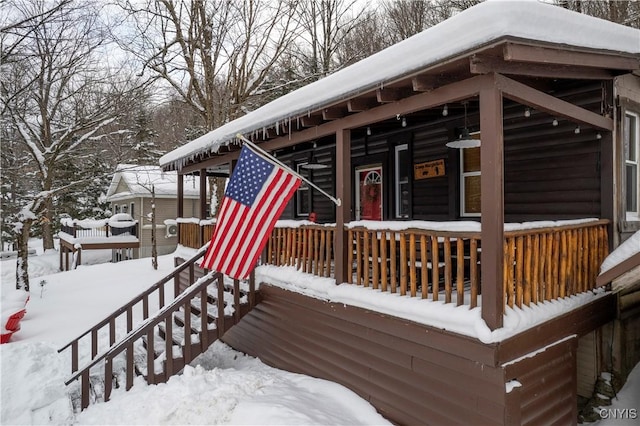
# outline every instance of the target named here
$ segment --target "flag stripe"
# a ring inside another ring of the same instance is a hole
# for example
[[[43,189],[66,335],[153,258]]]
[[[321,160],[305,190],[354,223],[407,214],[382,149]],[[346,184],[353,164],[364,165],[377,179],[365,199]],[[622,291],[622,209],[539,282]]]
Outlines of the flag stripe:
[[[263,187],[256,197],[255,201],[246,218],[242,223],[235,231],[234,238],[227,251],[228,255],[222,269],[231,271],[231,275],[235,274],[235,269],[242,260],[241,251],[242,247],[246,247],[245,242],[253,241],[249,239],[258,231],[257,228],[261,228],[265,225],[263,221],[265,206],[268,206],[278,190],[284,177],[280,170],[275,168],[269,177],[268,186]]]
[[[301,179],[287,171],[266,161],[245,146],[241,150],[240,158],[225,193],[215,230],[211,238],[211,244],[200,266],[217,271],[238,279],[245,279],[256,262],[267,241],[275,223],[286,206],[288,201],[301,183]]]
[[[255,263],[266,240],[286,204],[289,197],[283,197],[283,194],[287,194],[296,181],[295,177],[289,174],[279,171],[280,177],[276,182],[278,184],[261,203],[260,210],[256,212],[258,220],[254,222],[254,226],[249,231],[247,235],[248,240],[253,241],[254,244],[242,246],[238,254],[238,259],[247,259],[243,264],[238,263],[232,273],[236,274],[244,271]],[[280,206],[275,209],[274,206]]]
[[[266,195],[260,202],[254,213],[255,218],[251,227],[246,230],[245,234],[239,237],[241,240],[252,241],[252,244],[245,244],[237,251],[236,255],[238,260],[242,260],[244,262],[236,262],[235,266],[231,270],[232,275],[237,274],[239,269],[245,269],[255,263],[260,253],[255,250],[261,250],[261,246],[262,236],[269,233],[272,227],[271,222],[268,217],[268,212],[274,210],[274,200],[283,190],[282,185],[288,181],[287,174],[279,172],[276,179],[273,181],[274,185],[270,185],[270,191],[265,194]],[[246,253],[248,248],[250,253]]]
[[[245,276],[249,273],[252,267],[256,262],[270,235],[271,231],[275,225],[285,207],[287,202],[295,192],[299,185],[299,179],[295,179],[295,176],[289,175],[288,184],[279,195],[280,200],[278,209],[271,209],[269,219],[265,221],[270,226],[256,239],[260,242],[251,246],[251,254],[246,257],[253,257],[253,262],[245,264],[245,268],[238,274]]]

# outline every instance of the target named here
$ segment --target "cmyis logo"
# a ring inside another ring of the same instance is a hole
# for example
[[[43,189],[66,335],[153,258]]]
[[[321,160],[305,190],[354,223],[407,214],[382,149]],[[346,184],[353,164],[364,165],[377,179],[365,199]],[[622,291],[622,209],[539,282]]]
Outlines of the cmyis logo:
[[[638,419],[638,410],[635,408],[614,409],[612,408],[601,408],[599,412],[601,419]]]

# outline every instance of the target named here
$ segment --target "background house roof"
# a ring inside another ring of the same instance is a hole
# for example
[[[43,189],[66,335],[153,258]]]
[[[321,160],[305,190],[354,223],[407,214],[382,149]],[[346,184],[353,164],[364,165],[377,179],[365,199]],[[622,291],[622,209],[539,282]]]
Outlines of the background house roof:
[[[107,201],[113,201],[135,197],[151,197],[151,186],[154,185],[156,197],[161,198],[169,198],[177,196],[177,172],[173,171],[164,172],[159,166],[138,165],[126,164],[119,164],[113,177],[107,193]],[[184,176],[184,194],[185,198],[199,198],[199,176]],[[125,183],[129,190],[116,192],[121,182]]]
[[[160,160],[161,166],[177,170],[202,153],[217,152],[220,146],[230,144],[238,133],[247,135],[267,128],[277,123],[290,122],[302,116],[375,89],[382,88],[404,77],[409,76],[429,67],[463,55],[477,49],[505,39],[528,41],[570,49],[586,50],[621,55],[640,55],[640,30],[635,29],[551,5],[532,1],[516,2],[488,1],[468,9],[449,19],[414,36],[324,78],[281,97],[246,115],[228,123],[164,155]]]

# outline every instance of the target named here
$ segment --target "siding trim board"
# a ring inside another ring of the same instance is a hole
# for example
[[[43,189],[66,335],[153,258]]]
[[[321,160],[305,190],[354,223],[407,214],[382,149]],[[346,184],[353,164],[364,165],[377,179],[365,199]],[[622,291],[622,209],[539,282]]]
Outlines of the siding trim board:
[[[577,335],[583,334],[610,320],[615,312],[615,296],[606,295],[590,304],[561,316],[502,342],[491,344],[484,344],[475,339],[361,308],[320,300],[263,283],[260,287],[261,302],[236,325],[223,336],[223,341],[238,350],[259,358],[268,365],[337,382],[349,388],[368,401],[383,415],[396,424],[534,424],[542,422],[575,423],[577,419],[576,394],[576,365]],[[505,383],[516,379],[523,384],[506,393]],[[544,418],[537,415],[542,410]]]

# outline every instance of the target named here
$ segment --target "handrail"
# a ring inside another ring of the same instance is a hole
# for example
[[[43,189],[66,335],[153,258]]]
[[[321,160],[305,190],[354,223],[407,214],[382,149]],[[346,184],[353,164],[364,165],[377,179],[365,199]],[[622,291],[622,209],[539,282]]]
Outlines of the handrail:
[[[65,385],[69,384],[103,360],[108,357],[113,358],[119,354],[131,343],[141,337],[152,327],[167,319],[168,316],[179,309],[183,302],[192,298],[205,287],[217,279],[219,286],[223,286],[223,274],[212,271],[199,279],[177,297],[169,304],[164,307],[153,316],[149,318],[139,325],[136,329],[131,331],[122,339],[116,344],[95,358],[87,365],[83,369],[79,370],[66,381]]]
[[[169,274],[135,297],[126,304],[121,307],[106,318],[98,323],[76,338],[59,349],[57,353],[60,353],[69,347],[75,344],[90,333],[95,333],[108,324],[110,324],[123,313],[128,311],[146,298],[180,273],[192,265],[206,253],[206,249],[209,245],[206,245],[199,250],[194,257],[178,266]],[[77,368],[72,361],[72,371],[76,371],[73,367]],[[95,347],[93,343],[91,347]]]

